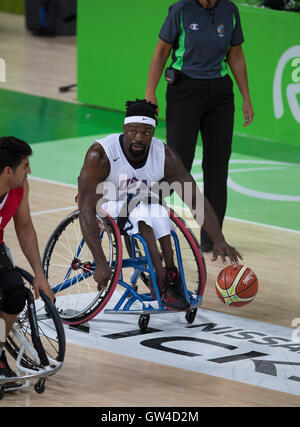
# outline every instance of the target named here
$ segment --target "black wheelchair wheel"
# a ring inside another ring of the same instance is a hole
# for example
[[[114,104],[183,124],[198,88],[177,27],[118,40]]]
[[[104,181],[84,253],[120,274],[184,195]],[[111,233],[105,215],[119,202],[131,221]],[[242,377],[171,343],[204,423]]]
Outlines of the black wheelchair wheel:
[[[64,330],[61,319],[56,308],[50,301],[48,297],[43,292],[39,292],[41,297],[35,301],[30,289],[33,277],[23,269],[15,267],[23,276],[28,293],[27,301],[25,307],[18,317],[16,326],[21,334],[36,350],[38,357],[27,349],[23,353],[20,363],[21,366],[28,369],[37,370],[45,366],[55,367],[57,362],[63,362],[65,357],[66,343]],[[9,335],[6,341],[5,346],[10,355],[16,360],[19,354],[22,343],[19,337],[15,335],[14,330],[12,330]],[[34,304],[34,308],[28,306]],[[31,317],[33,309],[33,318]]]

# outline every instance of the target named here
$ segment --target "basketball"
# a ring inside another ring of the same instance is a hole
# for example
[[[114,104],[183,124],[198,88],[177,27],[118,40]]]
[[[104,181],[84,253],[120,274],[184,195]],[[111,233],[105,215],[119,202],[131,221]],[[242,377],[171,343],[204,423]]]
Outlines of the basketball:
[[[218,275],[215,286],[217,295],[226,306],[238,307],[243,306],[251,302],[256,296],[258,289],[258,280],[256,275],[249,267],[242,265],[235,266],[231,265],[222,270]]]

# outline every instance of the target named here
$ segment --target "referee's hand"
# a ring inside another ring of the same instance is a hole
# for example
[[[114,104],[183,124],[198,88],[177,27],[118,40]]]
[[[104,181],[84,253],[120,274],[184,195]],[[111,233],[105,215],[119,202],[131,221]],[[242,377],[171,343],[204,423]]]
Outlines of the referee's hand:
[[[243,112],[245,120],[244,124],[244,128],[245,127],[249,126],[252,122],[254,117],[254,111],[252,107],[251,103],[249,100],[245,100],[243,104]]]

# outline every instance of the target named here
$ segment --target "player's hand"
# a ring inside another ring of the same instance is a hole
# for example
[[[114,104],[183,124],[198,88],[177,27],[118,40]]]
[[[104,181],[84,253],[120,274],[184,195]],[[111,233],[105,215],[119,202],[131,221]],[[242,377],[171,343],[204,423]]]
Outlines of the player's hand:
[[[112,275],[112,271],[108,264],[107,263],[101,264],[103,263],[96,265],[96,267],[94,273],[94,279],[97,283],[98,285],[97,287],[100,292],[103,288],[106,288],[109,281]]]
[[[213,250],[213,254],[212,261],[216,261],[219,256],[220,256],[223,263],[223,264],[227,264],[227,256],[232,264],[239,264],[239,259],[243,259],[241,255],[235,248],[231,246],[224,240],[225,241],[218,241],[214,243]]]
[[[40,296],[40,291],[43,291],[50,300],[52,304],[54,304],[55,298],[55,296],[48,282],[48,281],[44,275],[39,275],[41,276],[36,275],[33,281],[34,293],[37,300]]]

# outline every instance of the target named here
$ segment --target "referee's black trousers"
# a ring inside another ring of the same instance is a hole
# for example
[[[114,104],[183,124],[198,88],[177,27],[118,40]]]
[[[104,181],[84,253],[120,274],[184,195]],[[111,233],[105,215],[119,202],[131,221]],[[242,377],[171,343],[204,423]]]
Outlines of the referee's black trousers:
[[[231,151],[234,116],[234,100],[232,79],[228,75],[222,78],[212,79],[193,79],[180,72],[178,81],[173,85],[168,84],[167,95],[166,122],[167,126],[167,144],[175,150],[181,158],[186,169],[190,171],[192,166],[198,136],[200,130],[203,147],[202,164],[204,188],[204,194],[213,206],[221,226],[225,215],[227,200],[227,187],[228,167]],[[201,243],[206,245],[211,243],[210,239],[202,228],[201,233]]]

